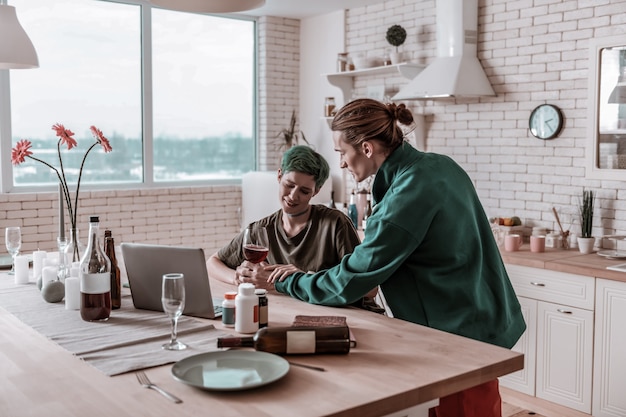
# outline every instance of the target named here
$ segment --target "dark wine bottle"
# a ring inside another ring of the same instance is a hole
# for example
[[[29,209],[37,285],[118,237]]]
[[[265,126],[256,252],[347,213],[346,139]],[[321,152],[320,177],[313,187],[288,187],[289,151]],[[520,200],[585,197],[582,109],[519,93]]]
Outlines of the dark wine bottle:
[[[297,327],[270,327],[259,329],[253,337],[229,337],[217,338],[217,348],[254,347],[256,351],[262,351],[281,355],[304,354],[347,354],[350,350],[350,334],[348,326],[301,326]]]
[[[117,309],[121,308],[121,272],[116,259],[115,250],[115,245],[111,230],[105,230],[104,251],[111,263],[111,271],[110,275],[111,287],[111,303],[112,309]]]
[[[99,216],[91,216],[89,226],[89,235],[88,244],[80,263],[80,289],[81,299],[80,310],[81,318],[86,321],[99,321],[108,319],[111,311],[111,289],[110,276],[111,266],[110,261],[102,250],[98,237],[99,227]]]

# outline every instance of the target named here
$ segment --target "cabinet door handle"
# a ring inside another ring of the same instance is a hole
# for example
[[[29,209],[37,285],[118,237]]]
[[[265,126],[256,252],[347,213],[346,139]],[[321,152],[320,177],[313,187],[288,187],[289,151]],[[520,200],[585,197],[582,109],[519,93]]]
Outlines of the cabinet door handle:
[[[572,311],[570,311],[562,309],[560,309],[560,308],[556,310],[559,312],[565,314],[572,314]]]
[[[545,284],[538,282],[532,282],[531,280],[531,285],[539,287],[544,287],[545,285]]]

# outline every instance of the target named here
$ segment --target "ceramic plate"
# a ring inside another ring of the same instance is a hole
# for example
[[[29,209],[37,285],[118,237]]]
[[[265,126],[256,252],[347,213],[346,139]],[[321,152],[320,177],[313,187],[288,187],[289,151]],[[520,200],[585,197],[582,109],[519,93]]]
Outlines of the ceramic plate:
[[[622,251],[612,250],[605,250],[603,251],[598,251],[597,254],[604,257],[615,259],[626,259],[626,252]]]
[[[265,352],[229,350],[203,353],[186,358],[174,364],[171,371],[174,379],[184,383],[201,389],[221,391],[233,391],[249,389],[269,384],[285,376],[289,370],[289,363],[282,357]]]

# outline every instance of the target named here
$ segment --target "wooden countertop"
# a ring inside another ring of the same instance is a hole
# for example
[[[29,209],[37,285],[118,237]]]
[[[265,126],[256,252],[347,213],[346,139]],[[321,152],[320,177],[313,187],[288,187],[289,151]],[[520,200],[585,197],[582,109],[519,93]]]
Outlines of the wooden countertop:
[[[549,248],[543,253],[531,253],[529,249],[529,245],[525,243],[519,251],[513,252],[502,251],[501,253],[504,263],[540,268],[557,271],[612,280],[626,282],[626,272],[613,271],[605,268],[611,266],[626,263],[626,259],[610,259],[600,256],[596,252],[589,254],[582,254],[576,249],[566,250]]]
[[[321,355],[289,357],[292,361],[324,367],[326,373],[293,366],[285,377],[269,385],[248,391],[226,392],[203,391],[175,381],[170,373],[171,364],[148,369],[147,374],[153,381],[183,400],[183,404],[174,404],[155,392],[141,387],[132,373],[109,377],[77,358],[0,308],[0,327],[3,333],[0,342],[0,414],[14,417],[46,415],[81,416],[191,416],[208,414],[221,417],[236,416],[348,416],[369,417],[380,416],[423,403],[521,369],[523,365],[523,355],[512,351],[400,320],[353,308],[335,308],[312,305],[278,294],[269,294],[269,326],[289,326],[297,314],[346,316],[358,344],[348,355]],[[221,283],[211,282],[212,289],[216,296],[231,288]],[[14,279],[3,273],[0,279]],[[216,327],[221,328],[221,322],[213,321]]]

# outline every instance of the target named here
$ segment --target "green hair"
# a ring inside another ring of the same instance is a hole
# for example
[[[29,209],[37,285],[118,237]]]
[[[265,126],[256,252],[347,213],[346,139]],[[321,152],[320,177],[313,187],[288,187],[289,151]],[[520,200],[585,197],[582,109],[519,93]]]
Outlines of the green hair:
[[[281,170],[283,174],[290,172],[298,172],[308,174],[314,176],[316,187],[316,191],[322,188],[329,176],[330,167],[324,157],[308,146],[298,145],[290,148],[284,153],[281,162]]]

